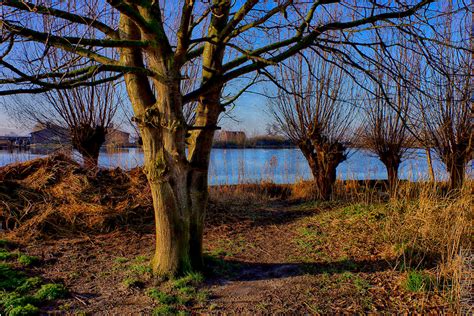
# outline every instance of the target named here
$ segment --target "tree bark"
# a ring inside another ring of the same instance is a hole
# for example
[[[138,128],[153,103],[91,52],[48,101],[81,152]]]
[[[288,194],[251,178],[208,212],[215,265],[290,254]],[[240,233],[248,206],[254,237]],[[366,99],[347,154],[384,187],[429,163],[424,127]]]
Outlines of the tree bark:
[[[451,158],[446,164],[448,168],[449,176],[450,174],[449,183],[449,189],[452,191],[461,189],[463,185],[465,176],[465,164],[464,159],[458,158],[460,159]]]
[[[399,179],[398,174],[399,164],[395,163],[386,163],[385,165],[387,170],[388,178],[388,190],[390,194],[393,197],[395,195],[398,182]]]
[[[310,140],[300,142],[299,147],[308,162],[311,171],[314,179],[314,185],[318,194],[318,198],[325,201],[330,200],[336,180],[336,175],[337,167],[345,158],[342,147],[338,146],[338,144],[326,144],[315,147]],[[326,147],[328,151],[321,150]],[[335,146],[339,149],[334,150]]]
[[[316,186],[319,197],[321,200],[326,201],[330,200],[332,195],[333,189],[336,179],[336,167],[331,166],[326,170],[321,170],[317,171],[315,176],[316,182]]]
[[[192,169],[191,178],[191,194],[190,199],[192,204],[190,218],[190,256],[192,265],[194,269],[201,269],[203,265],[202,251],[203,247],[203,230],[208,201],[208,171],[211,151],[218,118],[222,110],[220,102],[220,86],[214,92],[201,98],[196,111],[196,121],[195,125],[201,128],[192,131],[188,138],[188,160]]]
[[[155,275],[176,276],[191,270],[201,269],[203,265],[202,250],[204,220],[208,197],[208,187],[207,178],[210,154],[214,132],[221,109],[220,101],[222,85],[216,85],[214,90],[199,98],[196,113],[196,121],[192,129],[189,129],[183,116],[183,100],[180,88],[182,78],[179,65],[174,58],[170,47],[161,45],[150,48],[147,54],[149,67],[162,77],[153,79],[154,94],[147,76],[138,74],[125,74],[127,90],[134,109],[135,119],[139,126],[143,144],[144,156],[144,167],[152,193],[156,225],[156,247],[152,265]],[[210,80],[222,69],[223,48],[206,42],[203,54],[203,82]],[[121,15],[121,36],[128,39],[142,39],[154,36],[145,33],[126,17]],[[121,55],[122,62],[132,67],[144,67],[142,50],[123,48]],[[208,33],[217,35],[220,28],[224,27],[228,12],[221,15],[214,11]],[[185,146],[188,142],[188,153],[186,156]]]
[[[436,180],[433,167],[431,152],[431,149],[429,148],[427,148],[425,149],[427,162],[428,168],[430,181],[434,183]]]

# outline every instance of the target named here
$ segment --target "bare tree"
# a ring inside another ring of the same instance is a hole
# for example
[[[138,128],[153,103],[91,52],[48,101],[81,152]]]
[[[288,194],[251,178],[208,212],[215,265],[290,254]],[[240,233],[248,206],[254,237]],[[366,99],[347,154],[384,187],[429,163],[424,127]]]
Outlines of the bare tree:
[[[363,148],[367,149],[376,155],[385,166],[387,170],[389,191],[394,194],[399,179],[398,172],[400,165],[406,156],[407,152],[412,149],[415,144],[414,139],[409,132],[406,124],[410,103],[410,95],[399,83],[395,88],[391,105],[386,102],[384,97],[367,98],[367,105],[364,107],[365,117],[364,123],[359,130],[359,137],[358,142]],[[392,107],[396,104],[396,108]]]
[[[466,166],[473,157],[474,149],[473,139],[472,104],[473,60],[470,49],[472,38],[471,30],[473,21],[469,15],[462,18],[456,18],[450,13],[452,9],[448,7],[444,13],[438,20],[444,31],[437,34],[437,41],[428,46],[424,43],[420,44],[426,60],[420,71],[420,85],[424,91],[418,94],[417,103],[417,118],[414,123],[421,126],[426,148],[433,148],[436,154],[445,165],[450,176],[449,185],[450,190],[459,189],[463,184],[465,176]],[[461,45],[463,49],[456,49],[455,45]]]
[[[403,73],[403,76],[395,76],[385,73],[380,69],[376,68],[373,72],[377,79],[374,83],[375,91],[367,94],[364,108],[364,121],[358,133],[358,145],[370,151],[376,155],[385,166],[387,170],[389,191],[391,195],[395,194],[397,185],[399,178],[398,173],[399,167],[409,151],[415,146],[415,139],[412,135],[407,124],[409,117],[413,99],[411,95],[409,86],[404,82],[408,80],[414,80],[414,73],[408,71],[409,66],[414,64],[413,56],[410,52],[408,43],[403,43],[403,39],[399,39],[399,42],[404,44],[400,47],[394,47],[393,52],[399,56],[399,60],[403,65],[399,65],[398,74]]]
[[[320,39],[323,33],[340,31],[363,32],[375,24],[405,25],[412,23],[409,17],[428,8],[432,0],[386,2],[368,1],[364,2],[324,0],[312,2],[287,0],[277,1],[239,1],[221,0],[203,1],[181,0],[176,2],[147,0],[136,2],[119,0],[34,3],[16,0],[2,0],[0,22],[1,38],[4,43],[0,49],[1,84],[9,85],[0,94],[38,93],[55,88],[65,89],[96,84],[124,76],[128,93],[142,137],[144,153],[144,168],[150,184],[156,215],[156,248],[153,263],[154,272],[158,274],[175,274],[202,267],[202,244],[204,219],[208,196],[207,183],[209,160],[213,137],[219,117],[225,106],[240,96],[258,75],[264,75],[267,67],[277,64],[314,44],[323,46],[328,42]],[[39,58],[51,49],[66,51],[89,60],[82,68],[72,70],[65,66],[53,69],[46,67],[36,55],[34,59],[23,56],[29,63],[27,67],[16,59],[25,49],[39,52]],[[182,67],[200,58],[200,81],[193,90],[185,94],[181,91]],[[221,98],[226,83],[240,78],[242,83],[249,79],[233,97],[222,103]],[[192,126],[185,122],[183,108],[191,102],[197,102],[196,117]],[[120,24],[110,23],[108,17],[120,13]],[[72,32],[66,35],[60,32],[65,24],[70,25]],[[45,29],[41,16],[53,18]],[[111,50],[118,52],[121,58],[114,58],[106,53]],[[338,45],[359,45],[341,40]],[[90,81],[102,74],[107,74],[107,78]],[[177,18],[178,28],[170,27]],[[362,41],[363,48],[368,45]]]
[[[349,107],[349,101],[351,85],[345,73],[334,64],[327,61],[327,53],[322,52],[324,58],[319,57],[315,52],[310,52],[290,58],[282,67],[279,76],[280,81],[277,96],[268,100],[270,111],[279,129],[297,145],[307,160],[313,176],[316,190],[320,199],[327,200],[331,197],[333,186],[336,180],[336,167],[347,158],[349,134],[355,111]]]
[[[7,110],[10,116],[23,123],[38,124],[42,126],[56,126],[57,130],[53,128],[52,132],[61,133],[61,138],[69,138],[73,147],[81,154],[85,166],[89,168],[97,168],[100,148],[104,143],[108,132],[121,101],[113,83],[106,83],[101,85],[86,87],[80,87],[68,90],[53,90],[32,99],[18,98],[13,103],[9,103]]]

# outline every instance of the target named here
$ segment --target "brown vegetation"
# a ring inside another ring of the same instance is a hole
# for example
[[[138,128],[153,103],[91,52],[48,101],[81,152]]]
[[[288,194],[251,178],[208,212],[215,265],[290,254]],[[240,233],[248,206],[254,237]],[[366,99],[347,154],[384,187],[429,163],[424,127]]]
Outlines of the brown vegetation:
[[[82,167],[62,153],[42,159],[33,160],[25,163],[6,166],[0,170],[0,195],[2,202],[0,206],[0,216],[3,229],[14,231],[17,236],[23,238],[44,235],[48,236],[73,235],[79,233],[91,233],[106,232],[116,228],[138,223],[143,224],[151,222],[153,218],[150,193],[146,180],[141,170],[136,169],[126,173],[120,169],[91,171]]]

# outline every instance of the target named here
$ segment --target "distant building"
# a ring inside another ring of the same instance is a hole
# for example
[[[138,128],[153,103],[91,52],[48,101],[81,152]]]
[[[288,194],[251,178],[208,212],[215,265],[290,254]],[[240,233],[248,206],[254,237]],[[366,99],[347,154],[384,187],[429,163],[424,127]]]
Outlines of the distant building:
[[[68,129],[62,127],[57,125],[46,123],[48,124],[37,124],[34,128],[30,135],[31,135],[31,141],[30,139],[31,144],[66,144],[70,143],[70,135]]]
[[[130,133],[119,130],[112,127],[113,128],[109,128],[106,135],[106,139],[104,145],[109,146],[119,146],[117,147],[125,146],[129,146],[130,144]]]
[[[37,144],[41,145],[52,144],[70,144],[71,142],[69,130],[63,127],[57,125],[51,124],[37,124],[31,133],[31,144]],[[115,128],[114,129],[113,124],[108,130],[105,138],[106,138],[104,145],[113,146],[128,146],[130,143],[130,134]]]
[[[246,138],[246,134],[242,131],[221,131],[216,139],[220,142],[227,143],[232,143],[236,144],[241,145],[245,144]]]

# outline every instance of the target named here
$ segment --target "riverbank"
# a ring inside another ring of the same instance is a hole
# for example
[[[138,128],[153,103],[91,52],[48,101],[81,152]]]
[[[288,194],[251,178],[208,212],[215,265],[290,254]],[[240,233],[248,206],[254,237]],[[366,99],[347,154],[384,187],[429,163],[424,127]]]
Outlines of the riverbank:
[[[472,217],[472,183],[468,184],[463,194],[454,199],[445,197],[442,187],[425,184],[402,183],[397,200],[388,200],[383,185],[353,181],[338,182],[334,201],[322,202],[313,200],[311,186],[304,182],[293,185],[277,185],[269,182],[257,184],[210,187],[211,198],[204,238],[208,269],[202,274],[192,274],[183,279],[159,282],[152,277],[148,265],[154,247],[153,216],[146,181],[138,168],[127,172],[118,169],[101,171],[97,174],[90,174],[68,158],[59,156],[30,162],[0,169],[0,193],[3,230],[0,237],[17,243],[3,252],[18,253],[39,258],[33,265],[19,264],[16,256],[4,256],[3,263],[50,283],[64,285],[69,294],[54,300],[35,302],[42,312],[55,311],[63,313],[164,314],[180,311],[192,313],[299,313],[430,312],[437,313],[457,311],[456,296],[452,286],[459,283],[452,271],[459,271],[458,252],[446,252],[456,244],[466,245]]]

